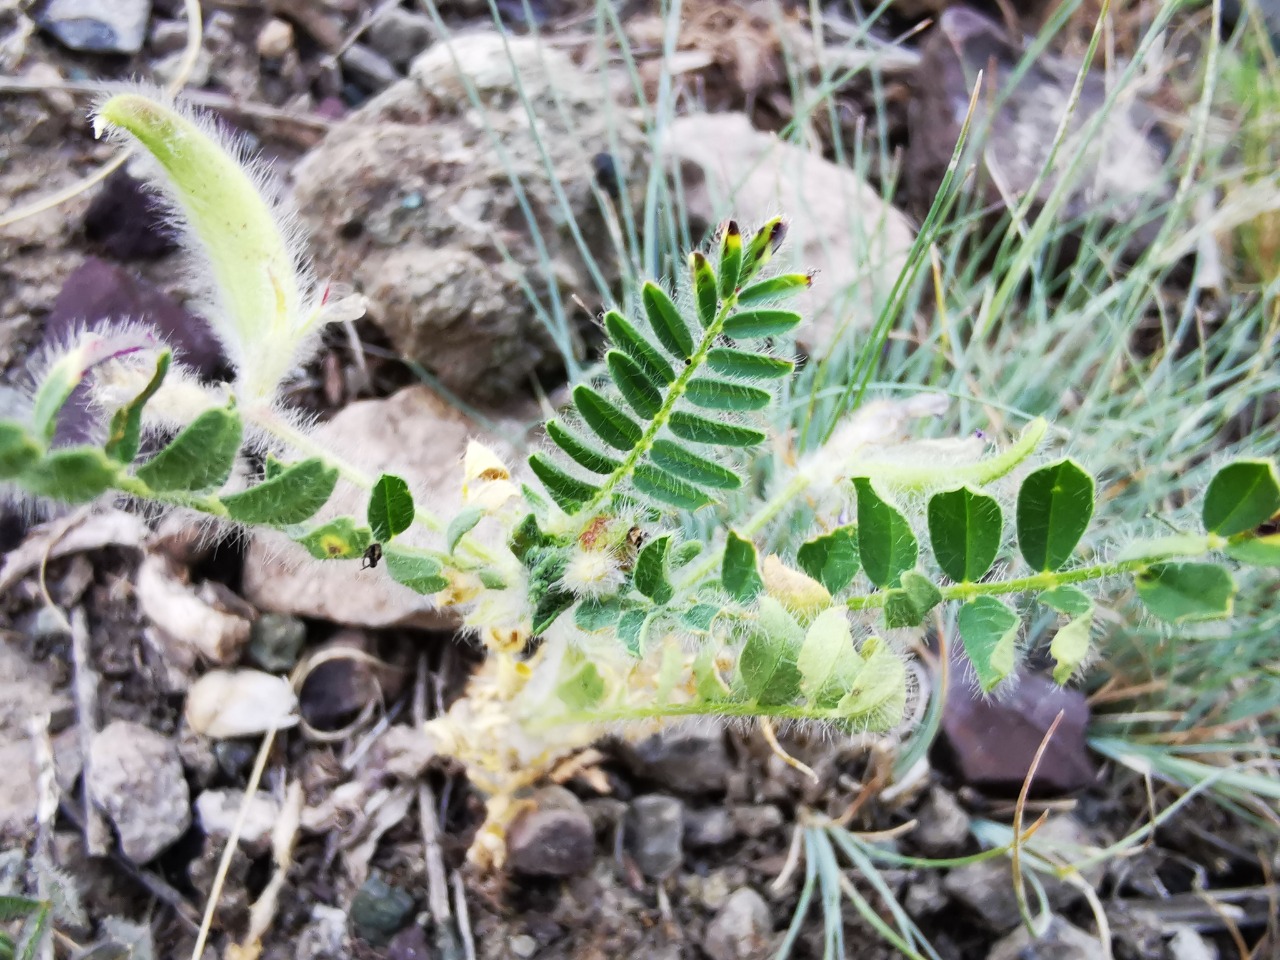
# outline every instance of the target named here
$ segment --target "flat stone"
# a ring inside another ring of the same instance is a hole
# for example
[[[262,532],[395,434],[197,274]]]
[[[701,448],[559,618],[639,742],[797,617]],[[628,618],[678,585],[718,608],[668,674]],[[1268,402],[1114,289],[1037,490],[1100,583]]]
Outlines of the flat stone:
[[[365,35],[368,46],[380,54],[397,67],[404,68],[433,41],[435,29],[430,17],[394,5],[380,14],[370,26]]]
[[[62,44],[73,50],[101,53],[132,54],[140,51],[146,36],[151,10],[151,0],[48,0],[36,15],[36,22]]]
[[[190,796],[175,742],[136,722],[117,720],[95,733],[92,741],[88,777],[89,792],[94,804],[104,812],[117,831],[123,853],[136,864],[148,863],[184,834],[191,822]]]
[[[340,62],[346,75],[364,89],[371,92],[377,92],[401,79],[401,75],[394,66],[376,51],[360,43],[356,43],[347,48],[340,56]]]
[[[1059,711],[1066,713],[1048,745],[1031,786],[1030,795],[1035,798],[1061,796],[1087,787],[1097,777],[1097,768],[1088,752],[1085,735],[1090,711],[1083,695],[1078,689],[1061,687],[1035,674],[1020,677],[1014,687],[1000,699],[983,696],[964,684],[952,684],[943,712],[941,736],[934,750],[934,761],[955,774],[965,784],[990,795],[1016,798],[1040,744]]]
[[[650,794],[634,798],[630,805],[626,821],[626,843],[642,873],[651,878],[663,878],[673,873],[683,862],[684,805],[677,798],[659,794]]]
[[[215,789],[202,792],[195,800],[195,810],[200,827],[207,836],[222,839],[229,838],[244,803],[244,790]],[[239,836],[239,843],[249,852],[259,854],[269,850],[271,833],[280,814],[280,804],[269,794],[259,790],[249,801]]]
[[[672,725],[622,748],[623,758],[637,775],[671,791],[687,795],[711,793],[724,790],[728,776],[733,771],[733,764],[726,745],[723,724],[716,721]]]
[[[772,954],[772,918],[768,905],[758,892],[745,886],[733,892],[708,926],[702,947],[713,960],[762,960]]]
[[[919,824],[909,835],[911,841],[918,845],[922,853],[930,857],[945,857],[958,854],[969,840],[970,818],[951,792],[941,788],[933,788],[915,816]]]
[[[994,945],[987,956],[987,960],[1100,960],[1109,955],[1097,938],[1055,915],[1051,917],[1046,928],[1039,937],[1033,937],[1022,925]]]
[[[595,833],[591,820],[581,803],[571,792],[559,787],[551,787],[538,791],[533,798],[533,807],[516,818],[507,831],[507,865],[513,872],[531,876],[565,877],[588,872],[594,860]]]
[[[915,234],[907,219],[881,198],[879,192],[850,169],[754,127],[745,113],[679,116],[669,126],[662,151],[679,166],[685,202],[696,231],[730,216],[748,230],[779,214],[789,218],[788,239],[774,263],[783,269],[817,272],[812,290],[794,300],[807,322],[796,331],[801,351],[816,358],[824,357],[841,343],[852,341],[869,328],[902,269]]]

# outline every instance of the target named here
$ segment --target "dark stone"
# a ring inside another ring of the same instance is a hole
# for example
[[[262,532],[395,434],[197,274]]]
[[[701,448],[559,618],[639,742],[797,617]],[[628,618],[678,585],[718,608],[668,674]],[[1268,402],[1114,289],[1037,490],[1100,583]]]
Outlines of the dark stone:
[[[733,766],[725,741],[723,727],[717,723],[679,725],[664,729],[636,743],[623,748],[623,757],[635,774],[672,791],[688,795],[723,791]]]
[[[717,847],[727,843],[735,837],[734,824],[727,810],[721,806],[687,812],[685,818],[684,845],[691,850],[698,850]]]
[[[386,945],[395,933],[403,927],[414,907],[414,898],[405,891],[390,885],[374,873],[368,878],[352,900],[349,915],[354,935],[375,946]]]
[[[395,935],[388,945],[386,956],[387,960],[434,960],[436,955],[430,944],[425,931],[421,926],[415,924],[405,928]]]
[[[684,806],[677,798],[658,794],[651,794],[635,798],[629,808],[626,823],[626,843],[642,873],[651,878],[663,878],[673,873],[681,865],[684,828]]]
[[[534,807],[516,818],[507,832],[507,865],[513,872],[531,876],[565,877],[587,872],[593,863],[595,850],[595,832],[590,818],[576,797],[561,787],[551,787],[538,791],[533,798]]]
[[[1082,692],[1058,686],[1045,678],[1034,674],[1021,677],[1011,691],[1001,699],[985,698],[963,683],[952,684],[943,713],[941,735],[933,751],[935,764],[957,776],[963,783],[992,796],[1016,798],[1046,731],[1061,710],[1065,715],[1047,746],[1030,789],[1030,796],[1040,798],[1059,796],[1085,788],[1097,777],[1097,767],[1088,753],[1085,737],[1090,712]]]
[[[91,201],[84,219],[85,236],[113,259],[121,261],[156,258],[176,249],[177,232],[165,215],[164,205],[156,193],[147,189],[143,183],[122,169],[111,175]]]

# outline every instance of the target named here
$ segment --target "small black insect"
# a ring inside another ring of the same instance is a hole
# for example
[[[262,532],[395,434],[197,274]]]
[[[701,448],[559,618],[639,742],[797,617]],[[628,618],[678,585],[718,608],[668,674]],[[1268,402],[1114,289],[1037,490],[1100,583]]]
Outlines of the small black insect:
[[[380,543],[375,542],[369,545],[363,555],[363,559],[361,567],[362,570],[376,568],[383,555],[383,549]]]
[[[616,202],[621,200],[621,178],[617,162],[611,153],[604,152],[596,154],[592,159],[594,178],[598,186]]]

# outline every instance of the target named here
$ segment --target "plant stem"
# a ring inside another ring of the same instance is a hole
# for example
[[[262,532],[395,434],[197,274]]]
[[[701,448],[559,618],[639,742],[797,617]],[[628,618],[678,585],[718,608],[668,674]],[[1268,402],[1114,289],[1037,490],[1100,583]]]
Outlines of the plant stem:
[[[620,722],[660,718],[710,715],[732,717],[766,717],[795,720],[825,720],[842,719],[834,711],[827,709],[815,709],[792,704],[762,704],[755,702],[701,700],[686,703],[643,706],[624,706],[561,714],[534,722],[530,726],[534,730],[567,724]]]

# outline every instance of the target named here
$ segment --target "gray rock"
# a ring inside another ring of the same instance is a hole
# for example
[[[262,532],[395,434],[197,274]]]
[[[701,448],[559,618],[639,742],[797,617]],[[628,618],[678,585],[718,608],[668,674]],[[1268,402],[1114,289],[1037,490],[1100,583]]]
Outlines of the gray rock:
[[[306,639],[306,625],[298,618],[287,615],[267,612],[259,616],[252,625],[249,638],[248,653],[250,660],[256,665],[269,672],[280,673],[290,671],[297,662]]]
[[[723,791],[733,766],[725,741],[723,725],[718,722],[695,723],[683,724],[666,728],[624,748],[623,757],[636,775],[652,781],[671,791],[688,795]]]
[[[752,839],[758,839],[773,831],[780,829],[785,823],[785,819],[780,809],[772,804],[735,806],[730,814],[733,825],[737,833]]]
[[[363,88],[372,92],[380,91],[401,79],[401,75],[392,64],[374,50],[362,44],[356,43],[347,48],[341,55],[340,60],[345,75]]]
[[[754,889],[744,887],[735,891],[709,924],[703,943],[703,949],[714,960],[761,960],[771,954],[772,940],[772,917],[767,903]]]
[[[242,790],[217,789],[203,791],[195,800],[195,809],[200,827],[207,836],[222,839],[229,837],[239,816],[245,794]],[[259,791],[250,799],[239,835],[239,844],[252,854],[262,854],[269,850],[272,831],[280,814],[280,806],[268,792]]]
[[[573,314],[574,295],[593,306],[604,298],[581,251],[612,250],[607,222],[594,189],[592,156],[608,148],[625,170],[638,158],[642,139],[629,115],[606,101],[600,85],[557,49],[541,47],[536,40],[481,32],[435,44],[413,62],[409,78],[395,83],[336,126],[295,168],[296,203],[312,235],[318,273],[354,283],[371,296],[370,317],[385,329],[398,350],[422,363],[462,400],[488,405],[526,390],[531,375],[563,366],[558,346],[525,295],[528,290],[545,300],[552,284],[572,323],[590,318]],[[511,182],[518,180],[537,228],[531,228]],[[466,76],[482,105],[475,109],[460,76]],[[600,267],[605,284],[617,281],[616,267]],[[572,218],[584,242],[581,249],[568,225]],[[529,107],[515,92],[516,71]],[[544,149],[559,187],[548,175]]]
[[[684,806],[677,798],[658,794],[639,796],[631,802],[626,821],[626,843],[642,873],[651,878],[663,878],[673,873],[681,865],[684,827]]]
[[[735,835],[735,829],[729,813],[724,807],[711,808],[689,811],[685,815],[684,845],[689,849],[696,850],[717,847],[729,842]]]
[[[311,919],[297,937],[295,957],[299,960],[347,960],[352,955],[346,944],[346,915],[341,909],[315,903],[312,907]]]
[[[37,23],[65,46],[74,50],[102,53],[132,54],[140,51],[146,36],[151,10],[151,0],[49,0],[36,16]]]
[[[1197,933],[1192,927],[1182,927],[1176,931],[1168,943],[1167,948],[1170,960],[1218,960],[1219,954],[1218,950]]]
[[[903,902],[904,908],[911,917],[920,917],[941,912],[949,901],[937,871],[926,869],[909,882]]]
[[[136,722],[114,721],[94,735],[90,751],[88,788],[93,802],[107,815],[118,833],[122,851],[133,863],[147,863],[183,835],[191,821],[190,796],[175,742]]]
[[[559,787],[548,787],[537,792],[533,798],[533,808],[517,817],[507,831],[507,865],[513,872],[533,876],[565,877],[585,873],[593,864],[595,848],[595,831],[591,820],[581,803],[571,792]]]
[[[970,818],[950,791],[934,787],[916,815],[919,824],[909,836],[927,857],[944,857],[958,854],[968,840]]]
[[[387,944],[395,933],[404,927],[414,907],[414,898],[404,890],[389,884],[375,873],[368,878],[352,900],[349,914],[353,933],[373,946],[381,946]]]
[[[413,58],[426,49],[436,34],[431,18],[396,5],[384,11],[370,26],[365,36],[368,46],[399,68],[405,68]]]
[[[995,944],[988,955],[987,960],[1102,960],[1107,954],[1099,940],[1058,916],[1052,916],[1046,928],[1039,938],[1034,938],[1023,925]]]

